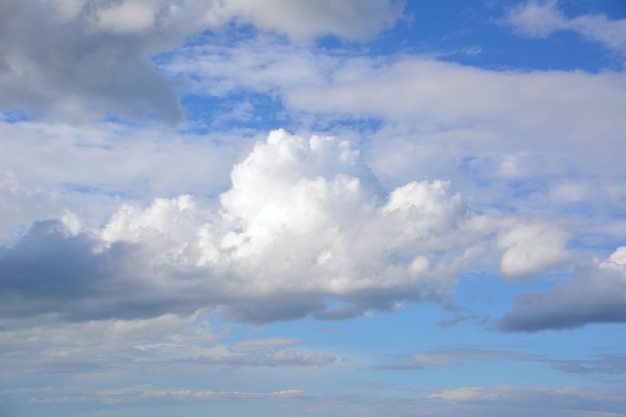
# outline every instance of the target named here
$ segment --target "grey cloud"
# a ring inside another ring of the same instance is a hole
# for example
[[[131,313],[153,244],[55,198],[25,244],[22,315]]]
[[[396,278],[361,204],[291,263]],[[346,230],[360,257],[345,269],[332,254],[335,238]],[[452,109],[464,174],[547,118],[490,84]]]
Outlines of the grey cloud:
[[[530,332],[552,329],[570,329],[580,327],[593,323],[626,323],[626,277],[624,272],[615,269],[601,268],[579,268],[574,273],[570,282],[557,284],[550,289],[517,295],[514,299],[512,309],[496,322],[496,328],[502,331],[513,332],[517,331]]]
[[[87,120],[112,115],[128,119],[139,119],[153,116],[172,125],[182,120],[182,113],[178,100],[177,87],[157,71],[149,57],[178,45],[197,25],[175,16],[170,15],[167,2],[159,6],[153,27],[134,33],[121,34],[99,29],[95,19],[99,10],[114,5],[111,2],[86,1],[75,15],[63,15],[60,10],[61,3],[49,2],[1,0],[0,8],[0,108],[22,110],[29,114]]]
[[[457,366],[469,361],[508,360],[541,363],[561,372],[585,375],[595,375],[614,376],[626,374],[626,356],[618,354],[608,354],[596,355],[590,359],[580,360],[563,360],[555,359],[542,355],[519,351],[475,346],[461,346],[459,347],[439,348],[400,356],[390,361],[384,362],[376,365],[374,369],[383,370],[415,370],[422,369],[428,366]]]
[[[199,364],[222,365],[235,367],[254,366],[265,366],[269,367],[284,366],[320,366],[329,364],[335,361],[336,357],[323,353],[317,353],[308,355],[301,351],[297,350],[279,350],[272,352],[266,352],[247,354],[221,355],[212,355],[200,356],[189,360]]]
[[[302,318],[313,312],[324,309],[325,305],[325,298],[322,294],[308,293],[286,292],[279,294],[274,294],[264,297],[245,297],[233,300],[225,307],[224,312],[227,318],[235,321],[259,324],[269,322],[294,320]],[[264,298],[264,302],[259,302],[259,298]]]
[[[160,315],[164,312],[189,313],[201,307],[210,297],[200,297],[183,291],[173,294],[151,282],[151,277],[155,277],[162,273],[146,263],[146,253],[137,245],[118,242],[100,253],[96,252],[98,242],[86,234],[71,235],[60,221],[53,220],[35,223],[28,233],[12,246],[0,247],[0,311],[4,317],[26,317],[52,313],[71,321],[82,321],[96,319],[152,317]]]
[[[626,375],[626,356],[615,354],[604,354],[600,355],[596,355],[594,359],[584,360],[551,360],[545,361],[554,368],[563,372],[586,375],[600,374],[609,375]]]
[[[422,369],[427,366],[447,366],[458,365],[468,360],[494,360],[498,359],[519,360],[538,360],[542,357],[533,354],[507,350],[467,346],[468,347],[460,346],[462,347],[442,348],[401,356],[391,361],[381,363],[375,366],[376,369],[383,370],[409,370]]]
[[[153,59],[180,46],[185,40],[210,28],[224,32],[228,22],[250,23],[261,30],[271,30],[287,34],[290,38],[304,40],[330,33],[353,41],[366,39],[393,25],[402,13],[402,3],[384,0],[333,2],[292,2],[274,1],[269,4],[234,0],[229,2],[182,0],[142,2],[85,0],[76,2],[0,0],[0,109],[24,111],[27,115],[87,121],[112,116],[133,120],[156,119],[175,125],[184,119],[178,96],[183,85],[172,81],[159,72]]]

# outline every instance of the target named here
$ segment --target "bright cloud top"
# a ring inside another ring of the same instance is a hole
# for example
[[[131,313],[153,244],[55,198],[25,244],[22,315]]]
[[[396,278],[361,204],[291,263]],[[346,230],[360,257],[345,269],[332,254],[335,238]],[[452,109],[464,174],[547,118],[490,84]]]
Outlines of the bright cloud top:
[[[272,132],[265,143],[257,143],[251,154],[231,170],[232,188],[220,196],[221,208],[216,212],[199,207],[191,196],[155,200],[147,209],[125,204],[101,230],[81,230],[79,218],[67,214],[62,223],[40,223],[12,247],[3,249],[2,263],[13,271],[18,281],[9,284],[20,296],[7,298],[3,310],[9,314],[43,313],[38,270],[28,266],[28,258],[37,252],[40,266],[45,263],[56,279],[48,284],[55,293],[73,282],[80,284],[69,297],[78,310],[68,314],[114,317],[124,314],[162,313],[154,307],[168,298],[175,308],[186,310],[209,305],[226,307],[226,312],[238,320],[257,322],[291,319],[313,313],[322,318],[350,317],[372,310],[391,310],[404,302],[441,300],[456,283],[458,275],[483,249],[481,241],[493,231],[486,218],[468,209],[458,194],[450,194],[446,181],[412,182],[384,195],[376,179],[349,143],[330,137],[313,136],[308,140],[281,130]],[[105,293],[115,284],[121,292],[118,296],[96,298],[90,307],[83,304],[98,292]],[[88,271],[96,274],[95,282],[86,282],[79,277]],[[341,300],[339,306],[329,307],[327,296]],[[122,294],[144,293],[140,299]],[[68,265],[62,258],[76,260]],[[59,312],[55,306],[49,312]]]

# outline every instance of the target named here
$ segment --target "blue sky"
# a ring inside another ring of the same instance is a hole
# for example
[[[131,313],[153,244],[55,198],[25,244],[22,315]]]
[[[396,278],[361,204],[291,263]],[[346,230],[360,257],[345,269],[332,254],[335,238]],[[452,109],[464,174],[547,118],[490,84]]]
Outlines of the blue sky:
[[[431,2],[379,0],[150,1],[0,0],[0,415],[84,417],[131,416],[432,416],[625,416],[626,402],[626,135],[626,5],[621,1],[465,1]]]

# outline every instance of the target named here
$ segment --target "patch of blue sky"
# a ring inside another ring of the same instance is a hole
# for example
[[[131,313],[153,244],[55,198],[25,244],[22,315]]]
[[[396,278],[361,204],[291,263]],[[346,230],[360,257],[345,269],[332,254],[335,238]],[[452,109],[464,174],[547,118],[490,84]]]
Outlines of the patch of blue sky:
[[[28,114],[25,110],[14,110],[10,111],[0,111],[0,122],[10,123],[14,123],[31,120]]]
[[[188,124],[189,132],[200,134],[218,131],[226,131],[236,129],[248,129],[272,131],[290,124],[286,115],[284,106],[279,98],[273,95],[248,91],[237,91],[222,97],[195,94],[182,97],[181,102],[186,118],[193,121]]]
[[[458,64],[498,70],[524,71],[537,70],[578,70],[597,72],[609,69],[620,70],[623,65],[623,59],[596,42],[585,39],[579,34],[566,31],[557,31],[544,38],[527,38],[514,33],[503,21],[506,11],[506,4],[459,1],[443,2],[408,2],[406,9],[407,18],[398,22],[393,31],[385,31],[376,39],[368,43],[365,49],[372,56],[396,54],[423,55],[435,59],[454,62]],[[609,17],[617,19],[626,16],[617,1],[608,2]],[[575,17],[578,13],[589,12],[585,7],[575,7],[574,2],[564,2],[567,17]],[[330,37],[320,44],[326,47],[346,47]],[[598,11],[604,11],[603,5],[593,4]]]
[[[79,183],[63,183],[61,185],[63,189],[67,191],[81,194],[94,195],[102,195],[112,197],[130,197],[137,194],[130,189],[124,191],[117,188],[114,189],[110,186],[106,184],[94,185],[87,185]]]

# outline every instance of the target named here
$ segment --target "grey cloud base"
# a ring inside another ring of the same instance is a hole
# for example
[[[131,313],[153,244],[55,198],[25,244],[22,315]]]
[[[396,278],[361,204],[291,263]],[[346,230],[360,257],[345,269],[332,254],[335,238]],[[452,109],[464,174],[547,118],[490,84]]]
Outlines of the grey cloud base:
[[[570,282],[557,284],[548,290],[521,294],[515,297],[511,311],[503,316],[496,324],[496,328],[503,331],[516,331],[533,332],[549,329],[568,329],[580,327],[592,323],[626,323],[626,247],[620,247],[605,261],[595,267],[579,268],[575,271]]]

